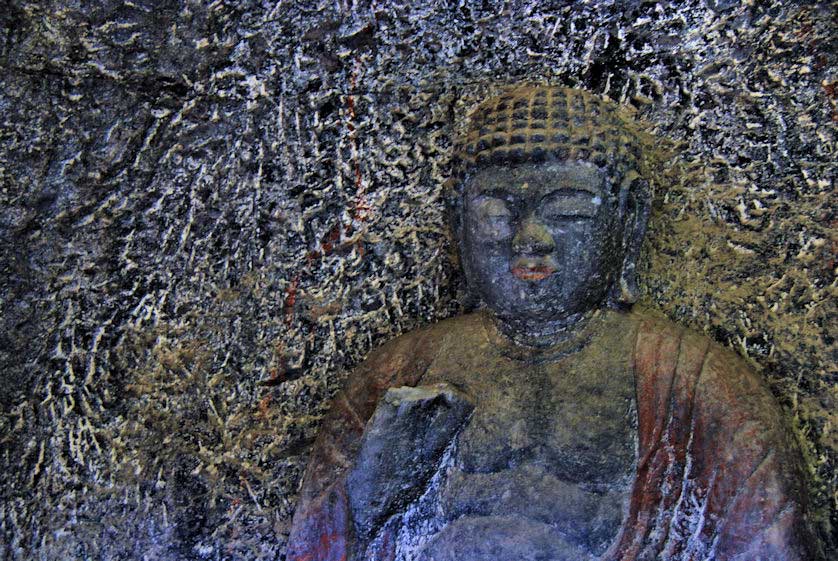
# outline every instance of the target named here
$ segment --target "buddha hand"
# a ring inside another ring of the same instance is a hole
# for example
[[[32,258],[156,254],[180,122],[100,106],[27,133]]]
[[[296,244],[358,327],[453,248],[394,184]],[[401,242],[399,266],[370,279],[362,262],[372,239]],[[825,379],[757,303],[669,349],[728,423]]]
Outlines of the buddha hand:
[[[393,388],[387,391],[365,428],[357,459],[347,478],[347,488],[356,537],[361,547],[373,539],[376,533],[390,517],[401,512],[414,500],[422,494],[436,471],[445,452],[473,410],[473,405],[465,395],[448,384],[442,383],[426,386]]]

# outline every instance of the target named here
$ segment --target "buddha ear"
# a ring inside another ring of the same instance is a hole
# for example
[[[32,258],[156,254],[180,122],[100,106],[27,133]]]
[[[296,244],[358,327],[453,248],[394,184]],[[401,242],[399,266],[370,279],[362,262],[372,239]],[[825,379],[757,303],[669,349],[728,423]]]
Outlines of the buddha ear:
[[[627,180],[632,184],[624,186],[625,197],[621,197],[621,209],[623,217],[623,253],[624,257],[619,282],[619,290],[615,297],[616,302],[622,305],[630,305],[637,301],[639,294],[637,282],[636,267],[647,226],[651,209],[651,195],[648,182],[644,179],[635,175]]]
[[[458,254],[462,252],[463,224],[464,222],[464,204],[462,191],[458,188],[457,183],[453,178],[446,181],[443,186],[446,194],[444,200],[449,227],[454,237],[455,246]]]

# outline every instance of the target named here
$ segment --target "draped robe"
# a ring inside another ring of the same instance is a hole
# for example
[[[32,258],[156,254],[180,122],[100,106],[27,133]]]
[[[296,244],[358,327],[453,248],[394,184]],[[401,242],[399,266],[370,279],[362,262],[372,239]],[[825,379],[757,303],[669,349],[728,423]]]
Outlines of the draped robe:
[[[665,560],[746,560],[803,561],[817,558],[806,512],[806,491],[799,448],[776,402],[764,383],[739,356],[702,336],[648,312],[603,311],[599,329],[629,333],[625,348],[604,349],[608,352],[624,353],[635,376],[637,433],[636,463],[621,529],[601,559],[618,561]],[[346,480],[370,417],[387,388],[419,385],[453,355],[469,352],[493,325],[484,312],[444,321],[403,335],[376,350],[352,373],[344,390],[338,394],[316,440],[301,489],[288,546],[288,561],[346,561],[353,558],[354,528],[348,502]],[[382,561],[394,560],[396,535],[380,535],[372,558]]]

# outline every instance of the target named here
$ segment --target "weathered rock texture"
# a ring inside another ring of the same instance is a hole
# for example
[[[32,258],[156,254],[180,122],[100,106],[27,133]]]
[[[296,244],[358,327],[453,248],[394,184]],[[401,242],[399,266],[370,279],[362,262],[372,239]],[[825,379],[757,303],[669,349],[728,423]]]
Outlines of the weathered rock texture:
[[[692,1],[682,2],[164,2],[12,2],[0,8],[0,201],[0,322],[0,459],[0,556],[11,559],[282,559],[300,473],[326,402],[342,381],[341,373],[382,339],[461,310],[463,298],[445,223],[443,189],[451,171],[451,145],[468,109],[504,83],[533,79],[589,89],[638,108],[661,134],[683,143],[684,160],[697,162],[694,178],[659,195],[643,268],[646,298],[676,320],[705,331],[754,361],[795,419],[808,450],[824,538],[834,545],[838,520],[838,370],[836,366],[836,251],[835,166],[838,77],[834,3]]]

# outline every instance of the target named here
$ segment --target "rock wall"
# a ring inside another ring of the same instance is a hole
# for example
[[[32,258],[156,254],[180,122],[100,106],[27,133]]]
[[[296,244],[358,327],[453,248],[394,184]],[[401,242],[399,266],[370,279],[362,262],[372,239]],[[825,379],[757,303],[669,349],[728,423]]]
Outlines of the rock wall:
[[[42,1],[11,0],[0,12],[0,249],[0,404],[0,511],[3,559],[282,559],[299,478],[325,406],[349,369],[375,344],[421,324],[455,314],[466,304],[442,204],[454,137],[468,109],[503,84],[530,79],[586,88],[632,106],[661,134],[679,143],[689,179],[659,194],[643,267],[645,299],[673,318],[709,334],[753,360],[791,415],[807,451],[823,540],[835,546],[838,521],[838,369],[836,365],[836,124],[838,117],[835,3],[704,0],[678,2],[388,1]]]

